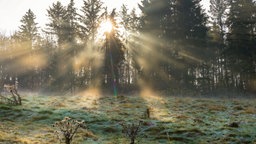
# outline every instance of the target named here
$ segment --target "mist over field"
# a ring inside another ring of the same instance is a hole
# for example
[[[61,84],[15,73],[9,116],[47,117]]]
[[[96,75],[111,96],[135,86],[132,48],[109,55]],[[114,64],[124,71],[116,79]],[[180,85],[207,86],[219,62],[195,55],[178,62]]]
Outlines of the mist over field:
[[[45,10],[48,20],[44,27],[39,27],[37,16],[31,8],[20,18],[20,25],[15,32],[9,35],[0,31],[0,144],[51,144],[55,143],[76,144],[144,144],[194,143],[205,144],[219,143],[250,144],[256,143],[256,10],[256,3],[252,0],[242,1],[209,0],[209,11],[205,11],[201,0],[143,0],[134,8],[134,3],[127,5],[122,5],[120,9],[109,6],[109,1],[93,0],[85,0],[77,5],[74,0],[70,0],[67,4],[56,0]]]

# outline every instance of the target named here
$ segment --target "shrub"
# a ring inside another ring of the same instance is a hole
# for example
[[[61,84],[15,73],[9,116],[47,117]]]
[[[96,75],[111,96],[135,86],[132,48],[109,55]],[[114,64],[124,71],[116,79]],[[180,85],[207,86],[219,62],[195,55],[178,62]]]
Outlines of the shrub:
[[[15,85],[8,85],[4,84],[4,89],[12,95],[10,96],[4,96],[0,94],[0,100],[5,102],[9,104],[16,105],[22,105],[22,102],[21,97],[18,92]]]
[[[73,140],[74,136],[77,132],[79,128],[86,128],[84,121],[80,121],[72,119],[68,117],[65,117],[63,120],[55,122],[53,125],[53,127],[55,127],[59,129],[55,131],[55,134],[60,142],[62,143],[64,138],[64,140],[65,144],[71,144],[72,140]]]
[[[128,137],[130,140],[130,144],[135,144],[135,141],[136,139],[139,135],[141,131],[142,121],[138,121],[140,122],[135,122],[129,123],[121,122],[120,124],[122,127],[122,133],[124,133],[126,137]]]

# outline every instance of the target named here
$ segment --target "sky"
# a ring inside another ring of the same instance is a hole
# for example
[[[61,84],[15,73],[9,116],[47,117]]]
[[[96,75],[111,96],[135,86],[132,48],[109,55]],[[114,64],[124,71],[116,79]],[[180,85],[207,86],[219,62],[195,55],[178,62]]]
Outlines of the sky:
[[[58,0],[0,0],[0,33],[6,35],[10,35],[15,31],[19,29],[17,28],[21,25],[20,21],[21,19],[30,8],[33,11],[36,16],[36,20],[35,20],[38,24],[39,27],[44,28],[46,23],[47,23],[48,18],[47,17],[47,11],[46,11],[50,6]],[[137,4],[142,0],[102,0],[106,5],[109,9],[111,9],[115,8],[120,9],[120,8],[123,3],[128,6],[129,9],[136,8],[137,8]],[[79,11],[81,9],[83,2],[83,0],[74,0]],[[205,9],[209,7],[209,0],[202,0],[202,3]],[[70,1],[71,0],[59,0],[63,5],[67,5]]]

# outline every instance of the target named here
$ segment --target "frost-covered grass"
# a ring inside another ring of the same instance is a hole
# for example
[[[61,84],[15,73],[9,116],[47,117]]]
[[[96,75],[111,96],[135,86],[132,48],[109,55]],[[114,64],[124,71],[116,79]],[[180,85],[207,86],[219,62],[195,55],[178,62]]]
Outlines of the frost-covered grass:
[[[51,126],[55,121],[59,121],[67,116],[79,120],[85,120],[88,130],[79,130],[72,143],[76,144],[128,144],[129,140],[122,134],[122,128],[119,122],[126,121],[130,122],[142,120],[142,131],[137,143],[142,144],[197,143],[205,144],[206,143],[229,143],[236,144],[245,143],[252,144],[256,143],[256,99],[231,99],[209,98],[171,97],[163,97],[155,95],[150,92],[145,92],[135,96],[107,96],[94,92],[89,92],[74,96],[49,96],[23,95],[23,105],[19,106],[12,106],[0,104],[0,143],[7,144],[21,143],[34,144],[42,144],[59,143],[54,134],[55,129]],[[150,119],[145,117],[146,108],[150,110]]]

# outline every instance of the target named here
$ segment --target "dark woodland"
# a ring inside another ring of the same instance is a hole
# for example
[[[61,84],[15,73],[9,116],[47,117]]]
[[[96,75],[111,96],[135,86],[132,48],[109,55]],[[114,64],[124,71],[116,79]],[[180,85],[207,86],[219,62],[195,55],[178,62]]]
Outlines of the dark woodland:
[[[15,32],[8,36],[0,32],[0,143],[7,144],[69,143],[98,144],[144,144],[195,143],[210,144],[217,143],[256,144],[256,108],[255,104],[256,92],[256,2],[252,0],[210,0],[210,8],[206,12],[199,0],[141,0],[137,9],[129,9],[125,4],[119,9],[108,9],[101,0],[83,0],[83,6],[77,7],[74,0],[70,0],[66,6],[56,0],[45,10],[48,20],[44,27],[38,27],[37,17],[32,10],[28,9],[20,19],[21,24]]]
[[[53,3],[47,11],[50,22],[46,24],[46,28],[41,29],[37,26],[36,17],[32,11],[28,10],[21,19],[21,24],[18,31],[8,37],[1,35],[1,42],[0,81],[1,85],[8,83],[13,84],[18,83],[21,90],[67,93],[68,92],[75,93],[90,87],[96,87],[110,92],[127,93],[138,90],[145,84],[156,90],[162,91],[168,94],[216,95],[225,93],[248,94],[255,92],[256,68],[255,56],[256,52],[256,16],[255,3],[249,0],[243,1],[231,1],[211,0],[210,10],[208,13],[203,10],[199,0],[188,1],[184,0],[160,0],[142,1],[139,7],[141,14],[136,14],[134,9],[128,12],[127,6],[123,6],[119,12],[115,10],[107,10],[99,0],[85,1],[82,8],[76,8],[73,0],[65,7],[59,2]],[[97,40],[99,24],[106,19],[110,20],[113,26],[112,31],[104,34],[104,38]],[[125,34],[119,32],[121,26],[125,30]],[[118,16],[121,20],[117,21]]]

